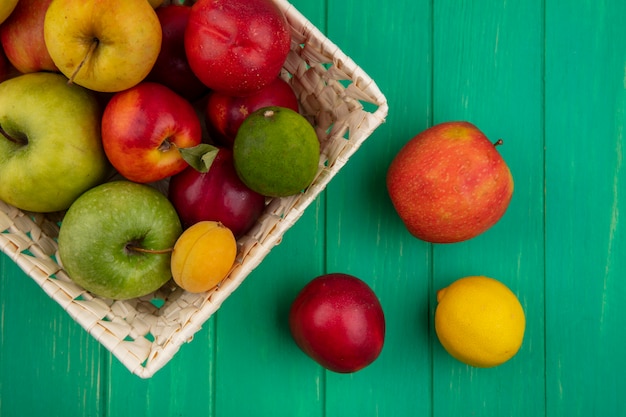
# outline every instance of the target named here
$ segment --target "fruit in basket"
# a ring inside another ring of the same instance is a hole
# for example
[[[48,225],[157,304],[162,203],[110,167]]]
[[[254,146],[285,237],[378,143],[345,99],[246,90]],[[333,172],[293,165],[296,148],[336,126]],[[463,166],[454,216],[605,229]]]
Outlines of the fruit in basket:
[[[179,148],[193,147],[201,143],[202,137],[202,127],[196,111],[188,101],[163,85],[152,82],[142,82],[135,86],[115,94],[108,102],[102,118],[102,143],[108,159],[121,175],[132,181],[145,183],[158,181],[182,171],[188,165],[179,152]]]
[[[51,57],[59,70],[75,83],[99,92],[116,92],[132,87],[144,79],[152,68],[159,54],[162,38],[160,22],[154,10],[146,0],[103,1],[93,0],[54,0],[46,13],[44,24],[44,32],[45,42]]]
[[[204,84],[214,90],[233,95],[249,95],[271,82],[278,76],[290,49],[290,32],[285,18],[281,10],[270,0],[198,0],[192,8],[185,34],[185,50],[192,70]]]
[[[351,275],[339,273],[333,273],[320,276],[310,281],[300,292],[292,303],[289,314],[289,326],[295,342],[305,353],[325,368],[338,373],[350,373],[355,372],[369,365],[378,358],[383,348],[385,335],[385,321],[383,309],[374,291],[363,281]]]
[[[389,167],[386,178],[389,195],[396,211],[411,234],[420,239],[434,243],[453,243],[470,239],[488,230],[503,216],[509,205],[513,193],[514,183],[510,170],[496,147],[502,141],[492,142],[473,124],[461,121],[441,123],[423,131],[408,142],[397,154]]]
[[[58,71],[44,43],[44,18],[52,0],[20,0],[9,17],[0,27],[0,41],[10,62],[19,72],[24,73],[43,71]]]
[[[197,78],[189,66],[184,47],[184,34],[191,10],[190,6],[175,4],[171,4],[157,8],[156,12],[162,27],[162,46],[158,57],[147,79],[160,83],[168,87],[188,100],[195,100],[208,92],[208,88]]]
[[[209,94],[205,111],[205,118],[213,140],[225,146],[232,147],[237,131],[245,119],[253,112],[263,107],[276,106],[285,107],[298,112],[299,108],[298,100],[291,86],[283,78],[277,77],[274,81],[253,94],[241,97],[214,91]]]
[[[277,197],[289,196],[300,192],[311,184],[317,172],[320,155],[320,145],[314,128],[303,116],[293,110],[281,107],[265,107],[254,112],[246,118],[239,128],[233,147],[234,162],[237,174],[248,187],[257,192],[266,196]]]
[[[236,173],[233,162],[232,151],[226,148],[214,148],[213,158],[203,172],[193,166],[188,167],[170,178],[168,195],[180,217],[184,228],[188,228],[195,223],[206,220],[218,221],[230,229],[236,238],[241,237],[252,227],[262,213],[265,207],[265,197],[247,187],[239,178]]]
[[[448,286],[437,291],[437,306],[435,312],[435,331],[442,345],[449,354],[461,362],[476,367],[492,367],[497,366],[511,359],[521,347],[525,330],[525,318],[524,311],[517,297],[508,287],[498,280],[483,276],[471,276],[459,279]]]
[[[0,24],[2,24],[11,14],[14,10],[18,2],[18,0],[3,0],[0,4]]]
[[[60,74],[40,72],[21,75],[0,83],[0,199],[23,210],[38,212],[52,212],[66,209],[80,194],[103,181],[110,168],[101,145],[100,126],[101,111],[94,93],[79,86],[67,84],[67,78]]]
[[[237,243],[231,231],[219,222],[211,221],[201,221],[186,229],[177,240],[172,253],[171,270],[174,281],[184,290],[195,293],[208,291],[216,286],[225,278],[232,268],[237,254]]]
[[[171,278],[170,266],[172,249],[182,231],[177,213],[167,198],[157,190],[147,185],[121,180],[104,183],[84,193],[71,205],[61,224],[58,240],[59,259],[70,278],[85,289],[99,296],[112,299],[128,299],[142,296],[157,290]]]

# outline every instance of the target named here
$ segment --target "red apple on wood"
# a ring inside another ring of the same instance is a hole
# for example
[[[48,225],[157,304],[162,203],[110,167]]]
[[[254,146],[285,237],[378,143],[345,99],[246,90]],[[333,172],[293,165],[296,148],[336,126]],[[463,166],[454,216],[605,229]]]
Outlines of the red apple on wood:
[[[355,372],[367,366],[377,359],[383,348],[385,333],[385,321],[383,309],[375,293],[365,282],[351,275],[339,273],[333,273],[320,276],[312,280],[302,289],[293,302],[289,314],[289,326],[295,342],[304,352],[325,368],[338,373],[350,373]]]
[[[20,0],[13,11],[0,27],[0,41],[7,57],[13,66],[21,73],[44,71],[59,72],[47,50],[44,39],[44,25],[45,15],[52,0]]]
[[[193,101],[210,91],[196,76],[191,70],[185,53],[184,42],[184,35],[192,6],[173,4],[164,6],[159,7],[155,10],[161,24],[162,32],[162,42],[159,55],[149,75],[147,80],[158,82],[168,87],[188,100]]]
[[[285,17],[279,8],[270,0],[198,0],[192,7],[185,35],[185,50],[191,68],[201,81],[211,89],[233,95],[249,95],[271,82],[278,76],[290,49],[290,33]]]
[[[143,82],[129,89],[117,93],[109,100],[102,117],[102,139],[104,150],[112,165],[127,179],[141,183],[147,183],[157,181],[178,173],[188,166],[178,149],[192,147],[200,144],[202,137],[201,123],[195,110],[189,102],[165,86],[152,82]]]
[[[169,198],[179,214],[185,229],[200,221],[209,220],[218,221],[231,230],[236,238],[241,237],[251,228],[262,213],[265,207],[265,197],[251,190],[239,179],[234,168],[232,150],[225,148],[215,148],[214,158],[205,173],[191,166],[171,177],[169,185]]]
[[[411,234],[425,241],[435,243],[453,243],[470,239],[488,230],[503,216],[511,200],[514,184],[510,170],[496,147],[501,141],[492,142],[475,126],[467,121],[441,123],[423,131],[408,142],[397,154],[389,167],[386,178],[388,191],[395,209]]]
[[[208,99],[206,107],[206,115],[207,127],[213,140],[225,146],[232,147],[235,137],[240,126],[249,114],[263,107],[276,106],[289,108],[297,112],[299,111],[299,105],[297,97],[289,84],[278,76],[274,81],[253,94],[243,97],[235,96],[215,91],[210,93]]]

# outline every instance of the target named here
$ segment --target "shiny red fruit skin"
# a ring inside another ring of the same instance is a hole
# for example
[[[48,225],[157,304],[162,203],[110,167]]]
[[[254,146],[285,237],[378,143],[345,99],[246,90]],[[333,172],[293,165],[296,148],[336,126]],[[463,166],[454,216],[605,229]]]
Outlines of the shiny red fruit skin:
[[[172,4],[159,7],[155,10],[162,27],[162,43],[159,55],[147,79],[156,82],[163,84],[190,101],[196,100],[210,91],[195,75],[190,67],[185,53],[184,42],[184,34],[189,18],[191,7],[185,5]]]
[[[148,183],[162,180],[182,171],[189,165],[176,148],[189,148],[200,144],[202,139],[202,128],[200,119],[192,105],[185,99],[167,87],[157,83],[146,81],[128,89],[116,93],[108,99],[101,121],[101,130],[103,147],[108,159],[121,175],[134,182]]]
[[[187,228],[196,223],[203,220],[219,221],[233,232],[236,238],[243,236],[254,224],[265,208],[265,197],[249,189],[238,177],[234,168],[231,149],[220,148],[207,173],[201,173],[191,166],[170,178],[168,196],[178,213],[184,228]]]
[[[185,34],[185,48],[188,61],[194,73],[210,89],[228,94],[242,96],[254,93],[271,82],[278,76],[290,49],[291,41],[290,31],[283,13],[271,0],[198,0],[192,8]]]
[[[309,282],[299,293],[292,304],[289,314],[289,326],[295,342],[305,353],[325,368],[338,373],[350,373],[355,372],[367,366],[377,359],[383,348],[385,333],[385,320],[383,310],[378,299],[373,291],[365,282],[351,275],[339,273],[333,273],[320,276]]]
[[[232,147],[239,127],[249,114],[263,107],[276,106],[284,107],[299,112],[298,98],[289,84],[281,78],[277,77],[274,81],[257,92],[248,96],[240,97],[218,92],[211,92],[208,97],[205,113],[208,128],[212,139],[224,146]]]

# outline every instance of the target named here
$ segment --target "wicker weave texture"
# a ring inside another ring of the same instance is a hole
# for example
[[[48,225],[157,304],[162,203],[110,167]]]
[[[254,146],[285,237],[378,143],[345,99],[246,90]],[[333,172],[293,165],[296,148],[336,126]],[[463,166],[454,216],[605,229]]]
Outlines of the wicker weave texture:
[[[172,358],[184,343],[188,342],[223,302],[260,263],[357,150],[360,146],[385,119],[388,109],[386,99],[370,77],[286,0],[274,0],[285,15],[291,29],[292,47],[280,76],[289,82],[299,98],[302,113],[315,127],[321,146],[318,174],[309,188],[302,193],[290,197],[270,199],[263,215],[248,234],[239,239],[239,253],[235,267],[219,287],[206,293],[194,294],[183,291],[171,282],[153,294],[132,300],[114,301],[94,296],[77,285],[69,278],[58,261],[56,239],[64,213],[47,214],[27,213],[0,201],[0,249],[6,254],[77,322],[127,367],[129,371],[143,378],[150,378]]]

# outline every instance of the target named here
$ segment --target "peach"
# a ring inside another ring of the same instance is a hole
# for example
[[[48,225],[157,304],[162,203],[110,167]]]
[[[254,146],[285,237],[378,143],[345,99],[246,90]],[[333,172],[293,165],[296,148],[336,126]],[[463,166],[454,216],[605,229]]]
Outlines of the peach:
[[[234,264],[237,253],[237,243],[231,230],[218,221],[200,221],[184,231],[174,246],[171,259],[171,271],[175,282],[182,288],[187,291],[196,293],[208,291],[220,283],[228,274]]]

